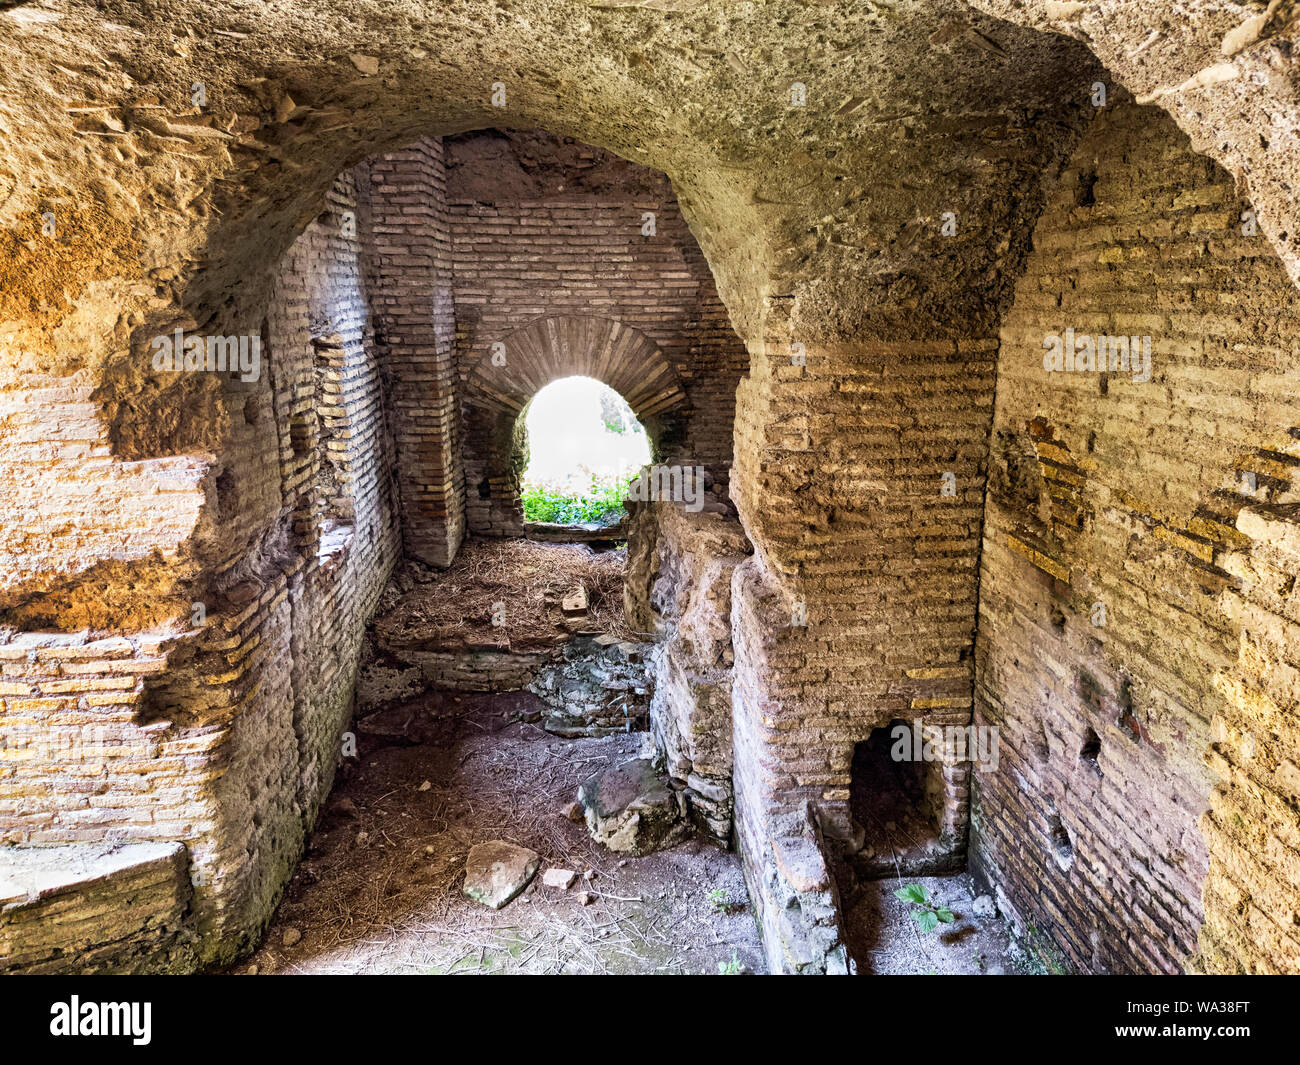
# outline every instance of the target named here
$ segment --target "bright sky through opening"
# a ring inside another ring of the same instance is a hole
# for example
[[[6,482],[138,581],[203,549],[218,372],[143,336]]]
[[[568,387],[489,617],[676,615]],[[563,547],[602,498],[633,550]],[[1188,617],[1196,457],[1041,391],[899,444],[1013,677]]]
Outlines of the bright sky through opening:
[[[595,379],[577,376],[557,380],[541,389],[530,404],[526,417],[529,445],[529,463],[524,474],[525,483],[546,485],[580,492],[589,489],[592,475],[602,482],[628,476],[650,461],[649,439],[617,393]],[[608,396],[604,406],[606,412],[616,408],[623,411],[629,423],[628,429],[621,433],[609,431],[602,415],[602,396]]]

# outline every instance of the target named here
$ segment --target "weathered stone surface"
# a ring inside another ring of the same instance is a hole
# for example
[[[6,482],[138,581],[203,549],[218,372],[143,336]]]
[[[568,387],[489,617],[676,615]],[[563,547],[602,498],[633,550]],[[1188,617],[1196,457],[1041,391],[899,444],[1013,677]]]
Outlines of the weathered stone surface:
[[[473,846],[466,861],[464,891],[466,895],[494,909],[500,909],[519,895],[528,885],[536,874],[540,865],[540,856],[532,850],[503,841],[492,841]]]
[[[803,837],[781,837],[773,840],[772,845],[778,868],[785,879],[796,892],[803,893],[825,890],[830,886],[830,877],[824,858],[814,843]]]
[[[577,875],[575,871],[553,867],[547,869],[542,875],[542,880],[545,886],[566,890],[574,883]]]
[[[825,842],[817,822],[816,812],[809,803],[802,811],[775,816],[772,826],[774,837],[769,848],[755,860],[748,875],[760,881],[762,890],[750,892],[762,930],[769,965],[773,971],[815,974],[845,974],[852,971],[840,923],[839,890],[826,865]]]
[[[658,751],[671,777],[686,784],[684,795],[689,817],[701,833],[721,843],[729,842],[732,827],[731,580],[734,570],[748,555],[750,547],[743,530],[732,516],[689,511],[677,504],[635,505],[630,523],[625,608],[641,627],[660,633],[663,641],[649,657],[649,669],[655,683],[649,722]]]
[[[685,836],[681,798],[656,774],[652,760],[634,759],[595,774],[579,787],[578,800],[584,808],[586,822],[592,837],[612,850],[640,855],[674,844]]]
[[[1139,101],[1166,109],[1197,149],[1213,157],[1228,173],[1248,179],[1263,231],[1294,281],[1300,282],[1300,252],[1293,237],[1300,225],[1300,202],[1295,193],[1297,108],[1293,67],[1297,27],[1284,6],[1235,0],[1208,5],[1160,0],[1093,0],[1086,4],[1039,0],[973,0],[973,6],[997,17],[1068,35],[1082,41]],[[1270,116],[1271,133],[1260,133],[1259,116]]]
[[[645,727],[651,696],[651,683],[642,657],[648,646],[628,643],[604,646],[589,638],[577,637],[563,648],[561,662],[542,667],[528,688],[549,708],[542,727],[553,734],[568,737],[610,735],[617,732],[638,731]]]
[[[115,846],[87,845],[21,849],[0,846],[0,972],[15,973],[79,972],[88,973],[125,973],[162,970],[183,971],[194,965],[194,952],[184,928],[184,917],[191,895],[186,848],[178,843],[140,843]]]
[[[579,586],[563,598],[561,602],[561,609],[566,614],[577,614],[586,615],[588,608],[588,601],[585,588]]]

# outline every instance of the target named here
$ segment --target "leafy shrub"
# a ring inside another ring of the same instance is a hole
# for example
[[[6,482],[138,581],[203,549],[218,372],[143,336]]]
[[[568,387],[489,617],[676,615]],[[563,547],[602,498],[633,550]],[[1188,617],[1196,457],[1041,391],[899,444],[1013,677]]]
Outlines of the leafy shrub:
[[[614,524],[623,515],[623,502],[627,495],[629,486],[636,474],[603,481],[592,475],[589,489],[581,493],[552,485],[525,482],[521,496],[525,520],[570,525],[587,523]]]

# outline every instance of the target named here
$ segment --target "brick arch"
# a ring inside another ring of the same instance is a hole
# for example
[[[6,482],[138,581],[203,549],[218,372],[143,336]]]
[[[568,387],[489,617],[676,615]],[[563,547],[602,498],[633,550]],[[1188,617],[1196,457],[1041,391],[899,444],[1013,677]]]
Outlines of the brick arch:
[[[209,382],[198,396],[142,379],[140,342],[180,318],[219,335],[256,331],[267,297],[266,271],[317,211],[333,176],[371,151],[497,121],[479,57],[485,32],[509,77],[512,125],[549,124],[672,174],[738,326],[757,356],[738,405],[736,498],[757,553],[736,581],[737,833],[753,885],[779,884],[774,855],[805,857],[800,834],[773,848],[769,828],[810,802],[840,801],[837,774],[806,771],[806,721],[840,732],[839,708],[909,699],[915,677],[960,681],[970,646],[956,613],[926,614],[916,604],[970,602],[984,557],[967,548],[983,514],[955,526],[931,483],[951,453],[972,465],[975,508],[983,446],[950,430],[989,424],[998,307],[1019,260],[994,250],[1035,216],[1038,172],[1053,172],[1066,143],[1045,132],[1067,128],[1091,78],[1073,41],[1023,33],[939,0],[908,4],[905,18],[883,30],[869,5],[806,6],[783,4],[628,12],[640,30],[662,36],[654,64],[626,65],[628,30],[586,3],[538,4],[512,16],[474,0],[426,21],[363,18],[339,0],[294,1],[240,12],[251,46],[228,50],[220,65],[175,56],[164,21],[132,19],[131,78],[86,80],[60,60],[70,46],[119,30],[111,4],[53,32],[0,34],[0,82],[24,90],[38,67],[48,91],[6,91],[21,130],[0,179],[6,277],[40,285],[0,284],[15,409],[61,406],[93,435],[72,441],[52,409],[50,440],[15,426],[8,500],[43,499],[41,523],[12,522],[4,551],[26,556],[5,578],[25,598],[72,573],[94,572],[83,593],[113,605],[107,629],[132,637],[139,656],[158,642],[127,609],[143,580],[122,542],[185,564],[175,598],[187,612],[190,585],[220,590],[242,552],[256,573],[257,613],[232,601],[229,627],[196,657],[192,638],[167,670],[184,678],[204,669],[203,747],[230,770],[175,822],[204,826],[192,912],[202,916],[200,958],[232,957],[264,924],[331,773],[365,617],[379,591],[362,582],[384,563],[338,572],[278,551],[302,506],[304,474],[281,458],[292,433],[281,400],[297,409],[310,364],[262,382],[256,405]],[[977,0],[980,7],[1083,37],[1211,146],[1241,145],[1226,162],[1271,197],[1281,254],[1296,263],[1295,136],[1260,137],[1251,120],[1267,113],[1284,132],[1294,128],[1292,61],[1281,32],[1206,72],[1233,78],[1208,87],[1197,71],[1221,49],[1228,13],[1176,20],[1150,50],[1145,39],[1158,0],[1087,4]],[[774,964],[783,964],[781,930],[822,911],[820,899],[792,914],[784,884],[757,906]],[[187,509],[160,531],[139,516],[143,487],[178,495],[179,472],[194,471]],[[231,524],[207,517],[217,471],[260,489]],[[829,603],[827,625],[793,626],[773,594],[806,580],[808,601]],[[54,94],[77,100],[92,92],[114,128],[87,129],[100,118],[48,121]],[[393,306],[388,323],[451,364],[448,338]],[[813,107],[783,118],[771,89],[806,79]],[[58,194],[60,234],[81,234],[73,246],[38,239],[40,212]],[[86,458],[108,451],[90,507],[75,492]],[[186,94],[192,71],[220,104],[194,120]],[[924,219],[948,204],[963,209],[955,241]],[[834,44],[813,56],[781,42],[819,34]],[[766,351],[797,342],[808,346],[800,366]],[[943,537],[899,537],[906,521],[927,523]],[[62,813],[53,833],[38,810],[44,837],[83,831]],[[810,935],[787,955],[824,963]],[[696,42],[720,37],[736,45],[724,58]],[[748,60],[767,67],[768,78],[736,78]],[[418,488],[434,509],[445,504],[432,480]],[[431,236],[418,255],[435,263],[442,253]],[[417,258],[394,242],[378,259]],[[428,401],[420,413],[433,425],[446,411]],[[413,292],[438,300],[435,277]],[[121,167],[124,150],[146,165]],[[287,81],[282,56],[298,55]],[[902,554],[876,550],[886,536]]]
[[[519,414],[536,393],[552,381],[571,376],[587,376],[600,381],[621,394],[641,422],[689,404],[675,371],[657,344],[642,332],[613,319],[564,315],[539,318],[499,341],[505,346],[505,365],[494,365],[492,347],[483,353],[467,381],[466,402]]]
[[[678,445],[691,404],[675,370],[657,344],[641,331],[614,319],[577,315],[556,315],[539,318],[503,337],[505,365],[493,364],[493,343],[489,343],[465,379],[463,398],[464,463],[466,490],[466,516],[469,529],[479,535],[521,536],[524,530],[519,483],[528,453],[523,413],[535,395],[551,382],[570,376],[585,376],[601,381],[623,397],[647,431],[656,458]]]

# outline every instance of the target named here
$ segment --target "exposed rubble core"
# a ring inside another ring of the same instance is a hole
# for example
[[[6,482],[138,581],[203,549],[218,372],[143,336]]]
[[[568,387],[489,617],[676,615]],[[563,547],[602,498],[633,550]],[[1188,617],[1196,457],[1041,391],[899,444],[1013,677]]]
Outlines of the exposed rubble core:
[[[26,0],[0,5],[0,950],[0,971],[184,972],[228,968],[258,951],[307,849],[348,817],[324,811],[337,778],[354,779],[358,735],[406,787],[422,756],[440,766],[439,796],[464,776],[448,752],[500,717],[547,754],[584,744],[561,776],[591,837],[654,868],[741,874],[771,972],[890,972],[925,955],[881,945],[892,920],[877,880],[915,877],[962,900],[961,927],[1007,956],[1086,973],[1300,973],[1300,384],[1300,111],[1296,4],[1263,0],[487,0],[249,4],[230,0]],[[619,392],[651,440],[655,489],[608,524],[584,528],[524,522],[519,487],[529,447],[522,414],[542,386],[578,374]],[[515,907],[564,880],[574,840],[464,818],[480,839],[432,842],[438,882],[490,907]],[[493,797],[493,817],[554,791],[550,777]]]

